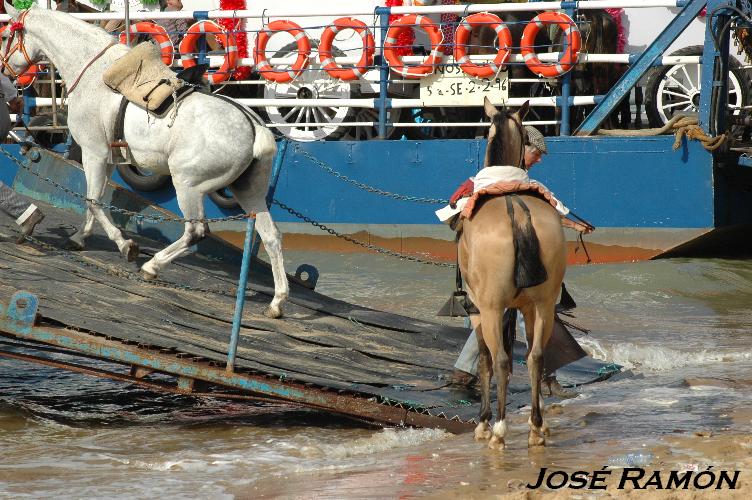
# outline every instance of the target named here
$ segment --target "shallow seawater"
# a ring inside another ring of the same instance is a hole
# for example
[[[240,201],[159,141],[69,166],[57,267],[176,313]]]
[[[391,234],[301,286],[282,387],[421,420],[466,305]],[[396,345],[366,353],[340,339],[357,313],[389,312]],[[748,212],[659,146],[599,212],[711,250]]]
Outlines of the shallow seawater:
[[[579,397],[546,408],[551,434],[546,449],[527,450],[527,408],[511,410],[507,449],[496,453],[466,435],[457,436],[431,429],[374,429],[308,410],[156,394],[135,387],[0,358],[0,498],[265,498],[387,498],[411,496],[480,496],[514,492],[536,477],[541,467],[592,471],[631,452],[651,453],[651,465],[668,470],[688,464],[734,468],[740,458],[732,453],[718,458],[685,444],[706,435],[751,436],[752,423],[752,262],[724,260],[668,260],[639,263],[571,267],[566,277],[568,289],[578,303],[574,322],[592,332],[577,338],[593,357],[625,366],[624,375],[578,388]],[[286,256],[290,272],[301,263],[315,264],[321,273],[317,290],[337,298],[396,313],[431,319],[454,287],[453,270],[365,254],[338,255],[312,252],[288,252]]]

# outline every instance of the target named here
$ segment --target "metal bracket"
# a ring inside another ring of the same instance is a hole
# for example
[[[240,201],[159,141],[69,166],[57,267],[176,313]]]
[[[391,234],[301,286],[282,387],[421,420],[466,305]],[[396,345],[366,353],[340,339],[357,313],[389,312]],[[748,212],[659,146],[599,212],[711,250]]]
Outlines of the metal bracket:
[[[39,301],[36,295],[26,291],[17,291],[11,298],[6,311],[6,317],[12,321],[19,323],[19,326],[33,326],[35,322]]]

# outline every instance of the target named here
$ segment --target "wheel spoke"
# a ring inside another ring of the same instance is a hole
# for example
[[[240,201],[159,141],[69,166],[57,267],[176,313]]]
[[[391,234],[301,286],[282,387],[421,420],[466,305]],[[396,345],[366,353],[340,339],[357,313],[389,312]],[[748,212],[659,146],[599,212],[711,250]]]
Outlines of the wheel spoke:
[[[674,82],[685,92],[687,97],[691,94],[691,90],[690,92],[684,85],[671,75],[667,74],[666,77]]]
[[[692,105],[691,99],[687,101],[683,101],[665,105],[662,106],[662,109],[667,109],[675,107],[684,105],[689,104],[690,108]]]
[[[283,120],[288,122],[288,118],[295,113],[295,112],[300,110],[300,107],[298,106],[291,108],[291,110],[283,116]]]
[[[697,87],[692,80],[688,72],[686,67],[687,65],[686,64],[681,66],[681,68],[687,79],[687,83],[691,86],[691,90],[692,92],[696,92],[697,91]]]

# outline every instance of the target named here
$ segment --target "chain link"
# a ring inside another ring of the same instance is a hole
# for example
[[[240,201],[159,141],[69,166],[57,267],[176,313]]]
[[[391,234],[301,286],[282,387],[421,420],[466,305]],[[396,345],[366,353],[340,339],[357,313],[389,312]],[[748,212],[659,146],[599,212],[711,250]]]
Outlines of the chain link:
[[[29,173],[41,179],[68,194],[84,201],[111,211],[112,212],[126,215],[134,219],[139,223],[144,222],[158,223],[171,222],[208,223],[228,221],[244,220],[248,218],[249,214],[241,214],[220,218],[187,219],[178,217],[147,215],[110,205],[87,197],[47,177],[43,177],[37,172],[31,169],[27,162],[22,162],[12,155],[4,148],[0,148],[3,154]]]
[[[394,193],[370,186],[355,180],[335,170],[330,166],[313,156],[302,148],[295,142],[293,145],[295,152],[305,157],[324,170],[342,181],[349,183],[363,190],[397,200],[408,201],[431,204],[447,204],[450,200],[444,199],[425,198],[405,195]]]
[[[294,216],[334,236],[377,253],[383,254],[414,262],[442,267],[454,268],[455,264],[451,263],[422,259],[413,255],[401,253],[360,241],[349,236],[338,232],[321,223],[315,221],[295,210],[283,203],[275,199],[273,203],[285,210]]]

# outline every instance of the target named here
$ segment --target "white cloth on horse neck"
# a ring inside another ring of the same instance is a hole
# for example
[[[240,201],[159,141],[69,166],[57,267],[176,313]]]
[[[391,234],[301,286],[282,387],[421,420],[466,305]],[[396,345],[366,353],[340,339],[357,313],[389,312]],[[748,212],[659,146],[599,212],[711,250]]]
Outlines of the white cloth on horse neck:
[[[474,184],[474,193],[484,188],[499,182],[509,182],[532,183],[537,184],[550,193],[552,197],[556,202],[556,209],[563,217],[569,213],[569,209],[559,200],[554,195],[546,186],[532,179],[530,179],[526,170],[513,166],[490,166],[482,168],[474,177],[470,177]],[[454,216],[462,211],[467,202],[467,198],[461,198],[456,204],[456,208],[452,208],[449,204],[435,212],[440,221],[446,222]]]

